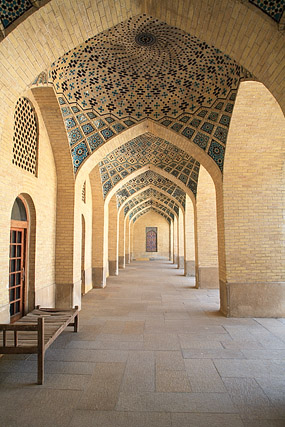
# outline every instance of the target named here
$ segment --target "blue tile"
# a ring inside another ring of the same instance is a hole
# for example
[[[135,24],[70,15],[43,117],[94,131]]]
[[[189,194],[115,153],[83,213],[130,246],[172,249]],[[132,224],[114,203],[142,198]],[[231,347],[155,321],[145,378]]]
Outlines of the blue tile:
[[[76,126],[76,124],[75,120],[71,117],[72,118],[65,119],[65,125],[67,129],[71,129],[72,127]]]
[[[89,123],[85,124],[82,125],[82,129],[85,135],[88,135],[94,131],[95,131],[95,128]]]
[[[194,142],[201,148],[205,150],[207,146],[208,140],[209,142],[209,137],[199,132],[198,132],[194,139]]]
[[[87,141],[91,150],[92,151],[93,151],[97,148],[104,143],[104,141],[102,137],[101,137],[99,133],[96,133],[86,139],[88,140]]]
[[[217,126],[217,127],[214,134],[215,137],[225,144],[226,143],[227,135],[228,132],[227,129],[223,128],[219,126]]]
[[[71,146],[78,142],[79,141],[83,138],[83,136],[79,129],[80,128],[75,128],[77,129],[74,129],[69,132],[68,133],[68,137],[70,145]]]
[[[111,129],[107,128],[103,130],[102,129],[101,133],[103,136],[105,140],[107,140],[111,138],[111,137],[115,135],[115,134]]]

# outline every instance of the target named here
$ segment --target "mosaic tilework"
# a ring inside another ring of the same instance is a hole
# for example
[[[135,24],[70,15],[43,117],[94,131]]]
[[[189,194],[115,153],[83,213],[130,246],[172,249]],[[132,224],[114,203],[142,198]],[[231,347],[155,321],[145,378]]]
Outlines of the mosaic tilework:
[[[228,128],[234,102],[233,93],[237,90],[240,80],[250,74],[229,57],[213,47],[182,31],[150,17],[142,15],[130,19],[88,40],[59,59],[50,67],[49,78],[53,84],[59,100],[83,113],[87,114],[89,122],[83,130],[84,136],[97,132],[104,142],[144,119],[149,118],[190,140],[208,153],[210,138],[216,132],[218,121],[220,127]],[[147,40],[153,37],[154,43],[143,45],[139,41],[144,34],[148,34]],[[89,149],[88,156],[100,146],[94,144]],[[61,112],[66,115],[66,105]],[[222,121],[219,111],[225,116]],[[76,174],[80,165],[74,168]]]
[[[143,203],[139,206],[131,211],[129,215],[129,218],[132,219],[132,217],[142,210],[149,207],[152,207],[164,212],[165,213],[171,218],[174,220],[174,215],[172,211],[168,208],[160,203],[153,200],[147,200],[147,201]]]
[[[155,199],[160,201],[160,202],[176,212],[178,216],[179,212],[179,206],[171,199],[165,195],[153,188],[149,188],[131,199],[129,202],[127,202],[124,208],[124,214],[126,215],[129,210],[130,210],[140,203],[141,203],[145,200],[150,199]]]
[[[109,154],[99,163],[104,198],[110,190],[117,182],[133,172],[145,166],[150,164],[162,169],[176,177],[187,186],[196,194],[199,169],[200,164],[192,157],[169,142],[147,133],[130,141],[119,148],[113,151]]]
[[[284,11],[285,5],[285,4],[284,0],[249,0],[250,2],[251,3],[258,7],[264,12],[267,14],[277,22],[280,22],[280,20]]]
[[[210,109],[199,109],[198,112],[190,116],[183,115],[179,120],[180,124],[171,120],[162,120],[160,123],[171,130],[179,132],[180,134],[193,142],[208,153],[210,137],[214,137],[224,144],[225,144],[236,92],[232,91],[228,97],[228,99],[223,101],[217,100],[213,107],[214,111]],[[88,148],[88,152],[86,158],[95,150],[106,142],[110,138],[116,135],[136,123],[131,120],[127,120],[120,122],[109,116],[103,119],[98,117],[91,111],[84,113],[82,109],[78,106],[67,106],[67,101],[62,95],[58,99],[71,146],[84,139]],[[78,164],[73,166],[76,174],[80,164]],[[195,190],[195,186],[191,182],[191,187]],[[79,139],[74,138],[76,133]]]
[[[150,211],[152,210],[160,215],[166,219],[169,223],[171,222],[171,218],[166,214],[165,213],[160,211],[154,207],[149,207],[142,211],[139,211],[133,218],[133,222],[137,221],[139,217],[143,216],[144,215]]]
[[[146,187],[151,186],[158,190],[160,189],[168,193],[174,198],[185,208],[185,192],[178,187],[171,181],[166,178],[161,176],[153,171],[146,171],[135,178],[127,182],[121,189],[117,191],[116,195],[118,208],[124,203],[127,198],[134,194],[138,191]]]
[[[156,19],[143,15],[132,18],[86,41],[57,60],[51,67],[51,77],[57,92],[65,94],[71,102],[76,102],[85,109],[93,108],[96,115],[111,114],[118,119],[133,117],[136,121],[147,117],[158,120],[166,116],[174,119],[183,114],[196,112],[201,106],[210,107],[221,94],[225,98],[232,89],[237,89],[239,80],[243,75],[243,69],[228,56],[195,37]],[[147,32],[154,35],[156,42],[151,45],[141,46],[135,40],[139,34]]]
[[[8,28],[12,23],[33,6],[30,0],[1,0],[0,3],[0,19],[4,29]]]

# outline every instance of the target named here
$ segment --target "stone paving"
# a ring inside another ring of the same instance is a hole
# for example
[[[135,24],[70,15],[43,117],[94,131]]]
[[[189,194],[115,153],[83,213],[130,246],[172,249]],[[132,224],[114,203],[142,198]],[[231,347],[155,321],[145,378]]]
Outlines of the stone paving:
[[[45,383],[42,387],[35,384],[37,368],[35,356],[3,356],[0,360],[0,425],[4,427],[16,426],[39,427],[206,427],[285,427],[285,319],[227,319],[219,314],[219,296],[217,290],[194,290],[194,279],[182,277],[182,272],[169,262],[133,262],[116,277],[109,278],[106,289],[91,290],[83,299],[83,306],[80,315],[80,332],[76,334],[66,330],[46,352]]]

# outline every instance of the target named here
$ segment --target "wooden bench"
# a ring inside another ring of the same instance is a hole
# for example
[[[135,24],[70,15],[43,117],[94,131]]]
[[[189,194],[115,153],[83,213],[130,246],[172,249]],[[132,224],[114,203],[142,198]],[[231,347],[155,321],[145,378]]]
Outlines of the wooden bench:
[[[0,335],[2,332],[2,346],[0,346],[0,354],[32,354],[36,353],[38,356],[38,384],[44,384],[44,358],[45,352],[48,348],[67,326],[73,326],[76,333],[79,329],[79,311],[77,306],[73,309],[65,310],[61,309],[43,308],[38,307],[28,314],[12,324],[0,324]]]

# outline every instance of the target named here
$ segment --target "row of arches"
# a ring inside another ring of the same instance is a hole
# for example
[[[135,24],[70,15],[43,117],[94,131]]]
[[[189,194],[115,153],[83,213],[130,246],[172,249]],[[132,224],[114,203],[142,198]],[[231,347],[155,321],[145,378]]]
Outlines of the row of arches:
[[[2,218],[10,217],[15,197],[20,194],[30,217],[28,253],[28,280],[27,309],[36,304],[66,307],[80,304],[81,296],[94,287],[105,287],[109,274],[116,274],[131,260],[136,216],[140,216],[156,202],[155,210],[168,217],[171,238],[170,259],[184,270],[185,275],[196,275],[196,286],[220,286],[221,311],[228,316],[246,316],[250,315],[273,316],[282,315],[284,306],[283,291],[283,271],[282,263],[284,252],[282,220],[284,180],[282,169],[284,158],[282,133],[284,119],[277,103],[267,90],[259,83],[245,81],[240,88],[229,135],[223,182],[216,166],[203,156],[203,152],[165,129],[158,128],[155,123],[145,121],[115,138],[96,151],[83,165],[74,179],[68,148],[64,151],[66,135],[62,122],[58,118],[58,105],[51,88],[33,89],[29,95],[34,104],[42,131],[39,150],[39,174],[37,183],[27,180],[16,185],[7,197],[8,203],[2,206]],[[187,151],[201,163],[196,197],[182,182],[164,170],[149,164],[131,173],[114,186],[104,199],[99,163],[115,149],[126,144],[128,140],[147,133],[158,134],[182,150]],[[184,207],[181,199],[155,185],[138,186],[138,190],[124,199],[122,193],[130,182],[137,182],[142,174],[157,174],[165,183],[167,179],[184,191],[186,197]],[[10,315],[9,297],[5,290],[8,276],[7,249],[9,245],[9,233],[2,240],[2,261],[4,268],[2,273],[2,316],[7,319]],[[264,126],[260,127],[249,110],[248,103],[253,95],[259,100],[260,112]],[[50,164],[54,162],[55,178],[50,186],[46,178],[53,171],[45,166],[47,159]],[[52,113],[59,127],[48,126]],[[270,115],[260,107],[266,102],[270,107]],[[131,206],[132,202],[145,194],[140,203]],[[163,201],[165,196],[174,203],[171,207]],[[254,135],[248,132],[248,125],[256,131]],[[119,207],[116,193],[121,197]],[[48,154],[44,161],[40,154]],[[81,197],[83,185],[85,197]],[[47,148],[50,143],[53,151]],[[271,128],[264,127],[270,123]]]

